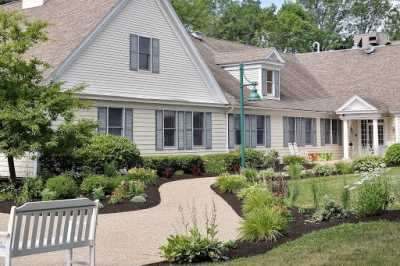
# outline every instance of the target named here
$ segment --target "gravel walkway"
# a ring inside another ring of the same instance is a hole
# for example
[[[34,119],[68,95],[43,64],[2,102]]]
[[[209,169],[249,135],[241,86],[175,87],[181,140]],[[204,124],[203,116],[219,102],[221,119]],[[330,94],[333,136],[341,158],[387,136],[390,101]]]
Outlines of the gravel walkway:
[[[141,265],[162,260],[159,253],[159,246],[165,242],[167,236],[183,229],[180,207],[182,206],[185,219],[191,221],[191,210],[195,205],[198,225],[203,226],[205,219],[205,209],[211,210],[215,203],[220,240],[236,239],[238,225],[240,218],[225,202],[210,189],[210,185],[214,182],[216,178],[202,178],[178,181],[165,184],[160,187],[161,199],[161,204],[153,208],[138,211],[114,214],[107,214],[99,215],[99,219],[97,232],[96,265],[110,266],[115,265]],[[63,265],[64,252],[59,252],[48,253],[13,259],[13,265],[30,266],[50,266]],[[78,249],[74,254],[75,258],[79,260],[86,260],[87,249]],[[0,231],[7,229],[8,215],[0,214]],[[0,257],[0,265],[3,265],[3,261]]]

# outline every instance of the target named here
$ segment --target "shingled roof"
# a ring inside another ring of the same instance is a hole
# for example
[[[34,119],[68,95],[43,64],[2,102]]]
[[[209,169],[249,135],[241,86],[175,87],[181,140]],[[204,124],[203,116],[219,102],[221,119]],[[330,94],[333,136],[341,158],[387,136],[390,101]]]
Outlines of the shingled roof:
[[[388,46],[377,47],[374,54],[367,54],[364,50],[356,49],[324,52],[318,53],[290,54],[281,55],[285,61],[281,76],[281,101],[268,100],[248,104],[255,107],[310,110],[334,112],[352,96],[358,95],[377,108],[381,112],[400,112],[400,44],[396,43]],[[235,99],[231,104],[237,104],[239,93],[239,82],[219,65],[238,63],[239,59],[243,61],[256,61],[266,57],[271,49],[263,49],[227,41],[223,41],[205,37],[201,39],[193,39],[204,58],[209,64],[221,86],[227,94],[228,99]]]

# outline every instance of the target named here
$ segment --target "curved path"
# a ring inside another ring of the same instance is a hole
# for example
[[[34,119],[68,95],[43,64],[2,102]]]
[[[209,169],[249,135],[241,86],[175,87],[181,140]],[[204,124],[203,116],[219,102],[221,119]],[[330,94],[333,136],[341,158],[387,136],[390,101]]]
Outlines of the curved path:
[[[210,189],[210,185],[214,182],[216,178],[203,178],[199,179],[191,179],[166,183],[160,187],[161,204],[153,208],[130,212],[99,215],[99,221],[97,230],[96,253],[97,265],[111,266],[134,265],[141,265],[162,260],[158,249],[165,241],[167,236],[183,229],[180,207],[182,207],[186,220],[191,220],[191,210],[195,205],[199,227],[203,227],[205,220],[205,207],[210,211],[215,203],[219,234],[219,238],[223,240],[235,239],[237,235],[237,228],[241,218],[232,210],[230,206]],[[13,259],[13,265],[30,266],[36,265],[45,266],[63,265],[64,252],[54,252],[52,253],[36,255]],[[0,231],[6,230],[8,221],[8,215],[0,213]],[[87,249],[78,249],[74,254],[75,258],[79,260],[86,259]],[[3,265],[3,261],[0,257],[0,265]]]

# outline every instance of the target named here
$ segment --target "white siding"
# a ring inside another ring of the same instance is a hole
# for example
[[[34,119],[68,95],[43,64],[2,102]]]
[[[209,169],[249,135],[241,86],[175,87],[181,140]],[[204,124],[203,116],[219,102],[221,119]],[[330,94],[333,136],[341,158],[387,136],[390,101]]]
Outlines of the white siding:
[[[89,85],[84,92],[85,94],[125,97],[145,99],[152,99],[210,103],[224,103],[224,99],[215,96],[217,88],[209,88],[205,78],[197,65],[191,59],[188,52],[170,22],[168,17],[160,7],[156,0],[131,0],[123,10],[98,34],[94,40],[80,55],[64,73],[59,79],[66,81],[66,87],[82,83]],[[129,38],[130,34],[135,34],[160,39],[160,75],[145,71],[136,72],[129,69]]]

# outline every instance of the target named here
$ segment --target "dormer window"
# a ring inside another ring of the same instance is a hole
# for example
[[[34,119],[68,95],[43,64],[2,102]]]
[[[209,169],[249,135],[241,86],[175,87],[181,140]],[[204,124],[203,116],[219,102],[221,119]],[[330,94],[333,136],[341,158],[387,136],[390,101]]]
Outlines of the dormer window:
[[[279,70],[270,70],[264,69],[262,70],[263,76],[262,74],[263,84],[263,89],[262,87],[263,96],[267,98],[275,98],[279,99],[280,97],[280,74]]]

